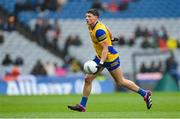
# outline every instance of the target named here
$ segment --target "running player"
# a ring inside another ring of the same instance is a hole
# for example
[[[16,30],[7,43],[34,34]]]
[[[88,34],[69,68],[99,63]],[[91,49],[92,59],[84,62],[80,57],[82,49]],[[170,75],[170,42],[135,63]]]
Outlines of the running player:
[[[112,34],[108,28],[101,22],[99,20],[99,12],[95,9],[91,9],[86,12],[86,21],[88,26],[89,32],[92,42],[94,48],[96,52],[96,56],[94,59],[94,61],[98,64],[97,69],[98,67],[98,72],[94,74],[86,74],[85,78],[85,82],[83,91],[83,95],[80,104],[77,104],[73,106],[68,106],[69,109],[76,111],[85,112],[86,110],[86,104],[91,91],[92,83],[98,73],[100,73],[105,67],[108,70],[115,81],[119,86],[124,86],[133,91],[138,93],[143,97],[145,102],[146,102],[147,109],[150,109],[152,105],[151,95],[151,91],[147,90],[145,90],[139,87],[133,82],[129,80],[124,77],[120,67],[120,63],[119,56],[116,50],[113,48],[112,43]]]

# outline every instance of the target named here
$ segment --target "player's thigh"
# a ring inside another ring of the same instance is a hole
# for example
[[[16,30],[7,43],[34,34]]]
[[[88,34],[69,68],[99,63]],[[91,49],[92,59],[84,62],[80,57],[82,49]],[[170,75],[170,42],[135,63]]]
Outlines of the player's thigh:
[[[110,72],[111,76],[112,76],[116,83],[121,83],[123,81],[124,77],[123,78],[123,73],[120,67],[119,67],[111,71]]]

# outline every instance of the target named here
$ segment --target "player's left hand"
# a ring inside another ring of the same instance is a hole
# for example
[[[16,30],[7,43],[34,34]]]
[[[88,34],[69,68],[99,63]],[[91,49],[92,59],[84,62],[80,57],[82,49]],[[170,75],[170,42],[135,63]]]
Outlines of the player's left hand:
[[[116,37],[113,37],[111,40],[112,42],[117,41],[120,39]]]

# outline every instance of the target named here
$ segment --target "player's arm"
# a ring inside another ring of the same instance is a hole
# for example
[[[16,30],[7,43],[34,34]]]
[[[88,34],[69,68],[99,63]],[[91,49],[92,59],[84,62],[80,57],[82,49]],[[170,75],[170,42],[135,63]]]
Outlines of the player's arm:
[[[100,46],[100,47],[104,48],[102,50],[100,62],[97,67],[98,69],[96,73],[94,73],[95,75],[99,73],[104,67],[103,65],[106,59],[107,59],[108,49],[108,44],[107,35],[104,30],[100,29],[96,31],[96,37]]]
[[[106,26],[106,30],[107,29],[110,36],[111,41],[117,41],[120,40],[116,37],[113,37],[113,36],[109,28]]]
[[[107,39],[104,39],[104,41],[99,43],[101,47],[103,47],[102,53],[101,54],[101,58],[99,64],[97,65],[97,69],[98,69],[96,73],[95,74],[95,75],[100,72],[101,72],[104,67],[103,65],[106,59],[107,59],[108,49],[108,43]]]
[[[108,50],[108,43],[107,36],[106,32],[102,29],[100,29],[96,31],[96,37],[98,41],[100,46],[103,48],[102,51],[101,55],[100,64],[103,64],[107,58]]]
[[[109,28],[106,26],[106,30],[107,29],[110,36],[110,39],[114,38],[113,37],[111,32]]]
[[[101,55],[101,57],[100,62],[103,63],[104,63],[107,58],[108,50],[108,40],[106,38],[104,41],[99,43],[100,45],[103,49]]]

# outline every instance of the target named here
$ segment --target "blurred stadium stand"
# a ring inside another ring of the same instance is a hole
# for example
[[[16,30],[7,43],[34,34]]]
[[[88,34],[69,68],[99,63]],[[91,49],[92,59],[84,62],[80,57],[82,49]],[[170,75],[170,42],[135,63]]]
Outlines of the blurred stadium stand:
[[[178,0],[165,0],[167,1],[161,0],[148,0],[148,2],[145,0],[141,0],[137,2],[135,2],[130,4],[128,10],[121,13],[117,12],[118,13],[113,13],[105,12],[101,14],[102,18],[143,18],[162,17],[166,18],[173,17],[179,17],[180,15],[179,10],[180,12],[180,5],[179,7],[180,1]],[[63,10],[59,13],[52,12],[46,17],[49,18],[65,18],[63,19],[72,18],[84,18],[84,14],[86,10],[90,8],[92,4],[92,1],[90,0],[85,1],[77,0],[79,1],[74,0],[70,0],[63,6]],[[16,0],[1,0],[0,3],[0,5],[10,13],[14,13],[15,9]],[[34,17],[39,15],[38,14],[37,12],[27,12],[27,14],[26,15],[23,11],[19,16],[21,20],[29,20]],[[109,0],[104,0],[101,2],[105,2],[109,3],[111,1]],[[30,1],[32,0],[28,0]]]
[[[112,12],[106,11],[101,11],[101,18],[113,32],[114,36],[119,36],[117,35],[122,34],[126,37],[130,37],[134,32],[135,28],[139,25],[142,27],[147,27],[150,31],[154,28],[159,29],[163,26],[166,28],[168,33],[170,37],[176,38],[180,41],[180,28],[179,30],[180,22],[180,1],[178,0],[138,0],[138,2],[131,2],[129,5],[127,10],[123,11]],[[66,38],[70,35],[74,35],[79,34],[82,40],[82,45],[78,47],[72,46],[70,48],[70,56],[75,57],[83,63],[83,62],[94,57],[93,51],[93,50],[90,44],[90,38],[85,24],[84,15],[87,9],[91,8],[93,2],[90,0],[67,0],[67,4],[64,4],[61,11],[54,11],[48,10],[40,11],[36,10],[36,11],[31,10],[21,11],[17,14],[17,21],[23,25],[27,27],[32,31],[35,29],[35,25],[37,18],[41,18],[51,21],[58,20],[62,31],[61,39],[59,42],[59,47],[63,48],[66,42]],[[122,66],[125,73],[133,73],[132,55],[137,52],[159,52],[159,49],[147,49],[145,50],[140,47],[140,45],[142,42],[142,38],[137,38],[134,46],[128,47],[130,46],[124,46],[120,47],[116,45],[115,47],[119,52],[121,59]],[[15,8],[16,0],[0,0],[0,5],[7,13],[12,15],[15,14]],[[165,60],[168,56],[153,56],[152,60],[153,59]],[[178,62],[180,65],[179,49],[174,51]],[[100,2],[109,4],[111,0],[104,0]],[[147,61],[147,57],[143,57],[138,61]],[[18,40],[26,39],[21,36],[18,33],[17,37],[22,37]],[[140,66],[140,63],[138,63],[138,70]],[[32,55],[31,59],[35,58]],[[63,61],[58,60],[59,63]],[[27,59],[27,62],[31,61]],[[2,46],[5,47],[10,47],[8,46]],[[33,64],[33,62],[30,63]]]
[[[62,65],[63,63],[63,61],[49,52],[40,47],[35,43],[28,40],[21,34],[20,34],[16,31],[15,31],[11,33],[6,32],[4,33],[5,41],[3,45],[1,45],[0,50],[0,60],[1,62],[6,54],[6,53],[11,54],[12,59],[14,59],[18,56],[21,56],[24,60],[24,64],[21,68],[22,72],[22,74],[29,74],[31,71],[37,60],[41,60],[44,62],[42,63],[50,62],[48,61],[59,63],[57,64]],[[0,75],[3,75],[4,72],[7,68],[7,66],[4,66],[0,65],[2,66],[0,69]]]

